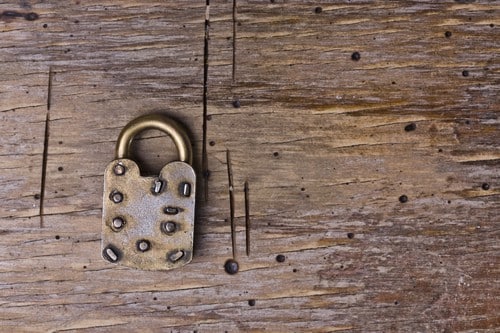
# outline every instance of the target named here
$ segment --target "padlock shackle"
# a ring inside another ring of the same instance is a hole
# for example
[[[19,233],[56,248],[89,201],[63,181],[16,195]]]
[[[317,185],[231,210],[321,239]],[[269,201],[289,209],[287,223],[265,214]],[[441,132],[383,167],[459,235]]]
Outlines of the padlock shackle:
[[[145,130],[150,129],[154,129],[159,130],[169,135],[175,144],[177,148],[180,161],[192,164],[192,149],[189,137],[185,131],[177,122],[172,119],[162,115],[156,114],[140,116],[128,123],[121,131],[118,138],[115,149],[115,159],[130,158],[130,149],[132,142],[136,135]]]

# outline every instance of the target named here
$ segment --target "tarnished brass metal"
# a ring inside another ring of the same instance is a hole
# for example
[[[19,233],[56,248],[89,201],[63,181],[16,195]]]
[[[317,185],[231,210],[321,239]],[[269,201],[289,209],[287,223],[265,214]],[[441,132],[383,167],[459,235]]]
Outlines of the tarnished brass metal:
[[[128,123],[122,130],[118,138],[115,151],[115,159],[130,158],[130,146],[135,136],[146,129],[156,129],[167,133],[171,138],[177,147],[180,161],[192,164],[192,150],[189,138],[186,132],[182,129],[180,125],[172,119],[162,115],[156,114],[148,115],[137,118]]]
[[[180,267],[190,262],[192,258],[195,210],[196,180],[195,172],[190,164],[192,160],[191,144],[187,135],[177,123],[171,119],[160,115],[148,115],[133,120],[121,132],[117,142],[115,159],[107,166],[104,177],[102,240],[102,256],[109,262],[135,268],[147,270],[166,270]],[[180,161],[170,162],[163,167],[159,175],[151,177],[140,176],[139,166],[130,157],[129,147],[137,134],[146,129],[157,129],[168,133],[177,146]]]

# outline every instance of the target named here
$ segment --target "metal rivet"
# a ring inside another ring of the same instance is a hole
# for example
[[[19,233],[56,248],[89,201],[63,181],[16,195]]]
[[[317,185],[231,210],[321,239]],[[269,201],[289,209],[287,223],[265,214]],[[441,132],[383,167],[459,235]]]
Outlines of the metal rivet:
[[[120,254],[118,250],[115,249],[112,245],[108,245],[103,251],[103,257],[107,260],[113,263],[117,262],[120,258]]]
[[[139,240],[136,244],[138,250],[142,252],[144,252],[148,251],[151,247],[151,245],[149,241],[142,239],[144,240]]]
[[[169,206],[164,208],[164,213],[170,215],[174,215],[179,213],[179,208]]]
[[[125,223],[123,219],[119,217],[115,217],[112,221],[112,225],[114,229],[119,229],[123,228],[123,227]]]
[[[183,257],[184,257],[184,251],[180,250],[174,250],[168,254],[168,260],[173,263],[177,262],[179,260]]]
[[[159,194],[162,190],[164,186],[164,183],[159,179],[155,179],[153,183],[152,190],[153,193],[155,194]]]
[[[180,188],[181,195],[185,197],[189,197],[191,193],[191,184],[186,182],[182,182],[184,183],[181,183]]]
[[[110,195],[110,199],[115,203],[119,203],[122,202],[123,198],[123,194],[117,191],[113,191]]]
[[[116,175],[120,176],[125,174],[126,170],[125,166],[119,163],[115,165],[113,169],[115,175]]]
[[[177,228],[176,223],[171,221],[166,222],[162,223],[162,229],[164,232],[169,234],[175,232]]]

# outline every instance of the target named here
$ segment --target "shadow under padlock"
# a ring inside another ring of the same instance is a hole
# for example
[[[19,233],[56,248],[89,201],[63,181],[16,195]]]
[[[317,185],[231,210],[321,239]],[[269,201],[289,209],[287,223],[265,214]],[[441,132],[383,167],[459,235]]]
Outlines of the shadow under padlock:
[[[155,114],[140,117],[127,124],[121,132],[116,145],[115,159],[107,166],[104,177],[102,236],[102,256],[109,262],[135,268],[149,270],[167,270],[185,265],[192,260],[193,249],[196,187],[196,176],[192,166],[192,147],[186,131],[175,121],[162,115]],[[133,160],[131,151],[135,137],[144,131],[153,129],[158,130],[168,134],[175,146],[174,153],[178,154],[176,160],[165,165],[154,176],[142,176],[142,165]]]

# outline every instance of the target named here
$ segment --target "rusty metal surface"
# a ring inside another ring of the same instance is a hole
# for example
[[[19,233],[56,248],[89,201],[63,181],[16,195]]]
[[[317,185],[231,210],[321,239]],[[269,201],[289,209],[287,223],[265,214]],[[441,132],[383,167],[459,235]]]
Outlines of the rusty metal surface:
[[[102,239],[101,243],[103,258],[111,262],[129,267],[147,270],[166,270],[182,266],[190,262],[192,258],[195,205],[195,191],[196,177],[193,169],[189,164],[179,161],[168,163],[161,171],[159,177],[142,177],[136,163],[128,159],[119,159],[113,161],[107,166],[104,177]],[[175,232],[166,232],[165,225],[169,222],[175,222]],[[121,218],[124,224],[120,229],[112,225],[114,218]],[[160,179],[162,183],[160,193],[154,193],[155,184]],[[115,168],[118,164],[125,168],[124,174],[116,174]],[[118,192],[121,196],[120,200],[113,200]],[[185,184],[190,184],[190,190],[187,194]]]

